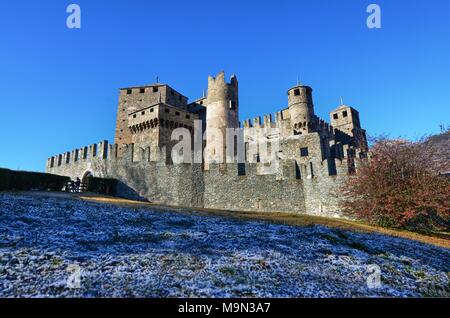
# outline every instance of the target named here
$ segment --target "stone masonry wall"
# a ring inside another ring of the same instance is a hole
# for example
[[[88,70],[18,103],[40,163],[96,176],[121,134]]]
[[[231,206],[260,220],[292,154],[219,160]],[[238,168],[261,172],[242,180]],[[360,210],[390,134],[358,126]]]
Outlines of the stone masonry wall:
[[[59,175],[82,178],[88,172],[97,177],[115,178],[119,181],[118,196],[133,199],[145,199],[158,204],[189,207],[200,207],[231,210],[275,212],[291,212],[331,216],[339,215],[339,198],[330,194],[338,192],[339,184],[346,179],[347,164],[346,160],[312,160],[313,174],[306,164],[300,176],[296,171],[297,161],[281,159],[276,174],[263,173],[264,163],[229,164],[221,165],[211,164],[209,170],[204,171],[201,164],[182,164],[178,165],[166,164],[164,154],[159,155],[162,160],[150,162],[148,149],[134,155],[132,145],[125,145],[122,157],[116,157],[116,146],[102,142],[97,145],[97,153],[94,157],[94,145],[89,146],[86,158],[67,160],[66,156],[62,154],[61,165],[58,164],[59,156],[48,159],[47,172]],[[329,165],[333,165],[339,174],[329,176]],[[106,152],[98,151],[99,148],[106,149]],[[312,152],[320,151],[311,147]],[[138,161],[135,156],[140,156]]]
[[[291,172],[281,176],[273,175],[258,175],[258,164],[251,164],[247,163],[245,166],[245,175],[238,175],[238,165],[234,164],[228,164],[223,166],[217,165],[210,165],[210,169],[206,171],[204,176],[205,184],[204,205],[208,208],[231,210],[250,211],[277,212],[289,212],[306,213],[302,180],[296,180]]]
[[[106,158],[95,156],[89,156],[88,158],[50,167],[51,158],[47,167],[47,172],[51,172],[58,175],[68,176],[74,179],[78,177],[80,179],[89,172],[97,177],[113,178],[119,180],[118,195],[126,198],[135,199],[144,198],[156,203],[170,205],[199,207],[203,207],[203,194],[204,190],[201,164],[195,164],[167,165],[162,161],[148,161],[148,150],[142,151],[140,161],[132,161],[133,154],[132,146],[124,146],[122,157],[115,157],[115,146],[108,146],[110,155]]]

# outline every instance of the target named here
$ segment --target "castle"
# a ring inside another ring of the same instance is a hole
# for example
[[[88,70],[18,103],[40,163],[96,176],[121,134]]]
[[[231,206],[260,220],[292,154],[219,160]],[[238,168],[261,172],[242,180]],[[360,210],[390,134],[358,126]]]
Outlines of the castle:
[[[365,129],[361,128],[358,110],[346,105],[340,105],[330,113],[330,124],[315,115],[311,88],[304,85],[296,85],[287,91],[288,106],[277,113],[239,122],[239,107],[238,80],[234,75],[227,82],[223,71],[215,77],[208,77],[207,95],[189,104],[187,97],[165,84],[158,83],[137,87],[129,87],[120,89],[114,145],[105,141],[48,158],[46,169],[48,173],[83,179],[92,176],[118,179],[118,195],[126,198],[137,199],[145,198],[154,203],[176,206],[246,211],[293,212],[329,216],[340,216],[339,199],[340,184],[357,168],[359,160],[366,157],[368,149]],[[194,160],[179,163],[173,161],[173,149],[180,140],[173,140],[173,132],[180,128],[190,133],[192,143],[200,141],[200,148],[194,149],[193,157],[214,159],[199,162]],[[242,148],[237,141],[232,148],[223,140],[231,127],[235,133],[234,140],[242,139]],[[238,161],[238,152],[244,154]]]

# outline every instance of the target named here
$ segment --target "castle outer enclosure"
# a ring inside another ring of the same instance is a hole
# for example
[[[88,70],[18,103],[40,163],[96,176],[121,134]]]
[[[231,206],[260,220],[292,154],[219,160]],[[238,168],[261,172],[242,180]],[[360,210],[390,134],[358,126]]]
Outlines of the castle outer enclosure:
[[[340,185],[357,168],[359,160],[365,158],[368,150],[365,130],[361,128],[358,110],[343,104],[330,113],[330,124],[315,115],[311,87],[298,85],[288,90],[288,107],[277,113],[239,122],[239,110],[238,79],[233,75],[228,83],[222,71],[215,77],[208,77],[207,95],[188,104],[188,98],[165,84],[157,83],[147,86],[123,88],[120,92],[114,145],[104,141],[49,158],[46,167],[47,172],[82,179],[89,175],[118,179],[118,195],[126,198],[137,199],[147,199],[152,202],[166,205],[248,211],[293,212],[329,216],[339,216]],[[173,131],[178,128],[184,128],[191,133],[191,146],[200,138],[201,148],[194,151],[194,156],[212,158],[208,162],[174,163],[171,156],[172,148],[180,141],[171,139]],[[219,138],[218,131],[225,137],[227,128],[241,128],[234,139],[243,138],[244,157],[237,163],[237,149],[229,149],[223,139]],[[235,162],[216,163],[227,158]],[[267,142],[267,146],[261,147],[261,141]]]

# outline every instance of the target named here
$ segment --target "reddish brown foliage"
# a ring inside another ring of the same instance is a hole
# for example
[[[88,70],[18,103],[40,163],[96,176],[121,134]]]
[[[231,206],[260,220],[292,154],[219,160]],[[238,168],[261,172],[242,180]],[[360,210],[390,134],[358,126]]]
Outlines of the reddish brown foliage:
[[[441,150],[433,147],[425,142],[412,142],[400,140],[377,139],[371,150],[371,160],[361,163],[357,172],[345,185],[345,197],[344,208],[345,212],[353,216],[382,226],[399,227],[405,227],[413,221],[428,218],[433,215],[447,223],[450,217],[450,177],[439,174],[446,171],[448,164],[447,160],[438,160]]]

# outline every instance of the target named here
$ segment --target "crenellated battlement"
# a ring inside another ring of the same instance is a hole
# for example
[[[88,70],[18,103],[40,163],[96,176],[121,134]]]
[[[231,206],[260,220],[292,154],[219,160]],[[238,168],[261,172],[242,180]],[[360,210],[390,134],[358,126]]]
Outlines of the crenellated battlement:
[[[64,153],[53,156],[47,159],[47,168],[49,169],[58,167],[92,159],[92,158],[105,159],[109,158],[111,153],[115,156],[116,149],[110,145],[106,139],[101,142],[72,150]]]
[[[319,130],[321,130],[328,133],[332,135],[334,133],[334,129],[333,126],[329,124],[329,123],[324,120],[317,117],[318,119],[318,126]]]
[[[280,112],[276,112],[273,114],[268,114],[261,116],[257,116],[252,119],[247,119],[242,121],[241,123],[241,127],[246,128],[258,127],[259,128],[281,128],[281,123],[285,120],[281,111]]]

